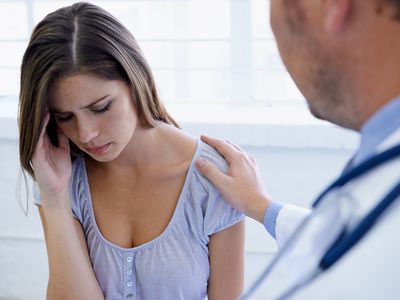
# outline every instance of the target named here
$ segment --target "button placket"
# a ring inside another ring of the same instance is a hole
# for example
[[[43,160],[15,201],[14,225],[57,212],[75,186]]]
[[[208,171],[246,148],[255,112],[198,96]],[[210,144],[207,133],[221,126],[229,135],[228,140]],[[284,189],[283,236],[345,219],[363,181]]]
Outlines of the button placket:
[[[132,253],[125,253],[124,256],[123,270],[124,284],[123,282],[124,288],[124,298],[129,299],[133,299],[135,294],[135,286],[134,271],[133,273],[134,267],[134,254]]]

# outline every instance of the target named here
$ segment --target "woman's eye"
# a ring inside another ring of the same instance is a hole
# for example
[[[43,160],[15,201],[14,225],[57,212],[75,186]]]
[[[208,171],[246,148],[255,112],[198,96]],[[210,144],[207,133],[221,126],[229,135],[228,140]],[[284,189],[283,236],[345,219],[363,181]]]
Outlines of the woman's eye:
[[[72,117],[72,115],[68,115],[64,116],[55,116],[56,121],[61,122],[65,122],[69,121]]]
[[[92,108],[92,111],[95,113],[103,113],[109,110],[111,106],[111,102],[107,103],[104,107],[98,108]]]

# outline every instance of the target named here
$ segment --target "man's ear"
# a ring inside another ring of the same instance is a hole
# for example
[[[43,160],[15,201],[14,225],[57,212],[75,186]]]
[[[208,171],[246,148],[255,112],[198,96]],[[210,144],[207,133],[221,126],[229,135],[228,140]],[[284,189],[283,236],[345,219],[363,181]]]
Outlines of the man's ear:
[[[346,24],[350,15],[353,1],[351,0],[321,0],[322,7],[324,19],[324,27],[326,31],[335,34],[341,32]]]

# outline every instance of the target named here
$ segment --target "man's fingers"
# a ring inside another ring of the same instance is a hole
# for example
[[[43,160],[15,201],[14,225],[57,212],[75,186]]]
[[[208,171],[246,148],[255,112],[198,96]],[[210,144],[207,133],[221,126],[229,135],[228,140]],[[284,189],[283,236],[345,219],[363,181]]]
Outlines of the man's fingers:
[[[201,135],[201,139],[206,143],[210,145],[211,147],[215,148],[217,147],[219,143],[223,142],[222,140],[215,138],[210,137],[206,135]]]
[[[219,139],[209,137],[209,136],[202,135],[201,137],[202,141],[203,141],[218,151],[225,159],[229,164],[231,163],[237,151],[235,147],[224,141]]]
[[[214,164],[207,160],[201,157],[196,160],[196,166],[199,171],[215,185],[218,189],[222,188],[224,182],[227,178],[227,175],[220,171]]]
[[[244,152],[244,150],[238,145],[230,141],[226,141],[226,143],[227,143],[237,150],[241,152]]]

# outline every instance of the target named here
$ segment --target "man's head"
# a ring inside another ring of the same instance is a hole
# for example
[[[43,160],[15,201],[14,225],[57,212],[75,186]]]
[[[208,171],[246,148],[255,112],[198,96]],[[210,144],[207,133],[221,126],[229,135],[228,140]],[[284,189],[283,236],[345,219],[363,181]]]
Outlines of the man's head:
[[[386,77],[395,75],[393,69],[387,74],[387,69],[396,67],[393,63],[395,52],[399,53],[400,47],[396,33],[400,34],[400,0],[271,0],[271,24],[284,63],[295,82],[307,100],[311,111],[316,117],[330,121],[341,126],[358,130],[367,118],[393,97],[400,94],[400,86]],[[377,84],[375,89],[372,85],[378,79],[384,81]],[[400,72],[395,78],[400,77]],[[397,90],[392,90],[395,85]]]

